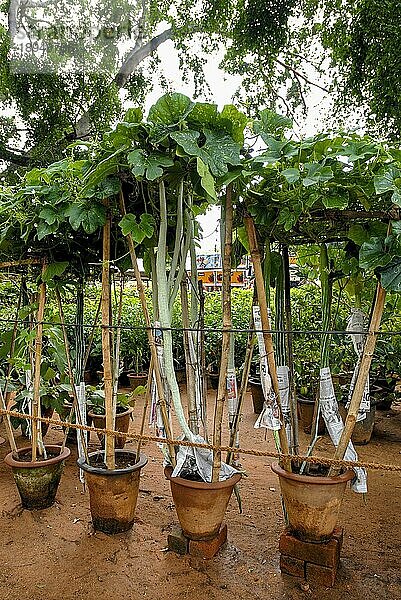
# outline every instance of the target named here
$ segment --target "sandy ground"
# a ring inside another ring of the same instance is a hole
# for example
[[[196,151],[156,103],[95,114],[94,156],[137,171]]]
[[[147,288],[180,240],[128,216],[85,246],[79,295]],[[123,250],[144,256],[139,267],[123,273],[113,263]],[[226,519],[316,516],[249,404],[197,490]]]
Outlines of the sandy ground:
[[[10,469],[0,460],[1,485],[0,490],[1,521],[0,530],[0,600],[94,600],[106,598],[117,600],[142,598],[175,600],[187,598],[193,600],[303,599],[338,600],[401,599],[401,473],[373,472],[369,473],[369,493],[366,500],[347,489],[340,520],[345,531],[341,569],[334,589],[318,588],[312,585],[306,591],[291,577],[281,575],[279,568],[278,538],[284,527],[278,482],[269,465],[269,459],[243,456],[242,463],[249,476],[241,483],[243,514],[239,514],[235,499],[231,500],[227,515],[229,542],[216,557],[209,561],[180,556],[166,550],[166,537],[169,529],[177,520],[168,484],[163,475],[160,451],[152,443],[143,447],[150,460],[142,475],[134,529],[129,533],[110,536],[92,531],[90,523],[89,498],[77,478],[76,449],[72,448],[58,492],[56,505],[46,510],[34,512],[22,510]],[[401,464],[401,404],[393,404],[393,410],[377,413],[374,437],[369,445],[358,448],[362,460]],[[241,438],[242,447],[273,450],[273,443],[270,433],[265,441],[264,431],[253,429],[254,417],[249,396],[244,411]],[[47,435],[47,442],[61,440],[61,431],[54,425]],[[318,450],[323,453],[331,452],[330,442],[325,435]],[[138,430],[141,404],[139,400],[132,429]],[[0,459],[9,451],[5,442],[0,448]],[[97,442],[93,435],[90,447],[96,450]],[[18,445],[24,445],[24,440],[18,439]],[[3,424],[0,433],[4,435]]]

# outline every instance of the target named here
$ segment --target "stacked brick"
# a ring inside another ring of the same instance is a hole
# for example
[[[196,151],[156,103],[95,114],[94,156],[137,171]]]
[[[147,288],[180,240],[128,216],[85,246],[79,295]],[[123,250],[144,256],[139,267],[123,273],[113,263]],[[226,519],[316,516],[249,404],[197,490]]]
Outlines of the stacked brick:
[[[303,541],[294,536],[289,530],[284,531],[280,538],[279,548],[280,552],[280,568],[281,572],[301,579],[310,583],[330,587],[334,585],[340,561],[340,556],[343,540],[343,528],[336,528],[333,533],[331,538],[328,542],[322,543],[316,543]]]

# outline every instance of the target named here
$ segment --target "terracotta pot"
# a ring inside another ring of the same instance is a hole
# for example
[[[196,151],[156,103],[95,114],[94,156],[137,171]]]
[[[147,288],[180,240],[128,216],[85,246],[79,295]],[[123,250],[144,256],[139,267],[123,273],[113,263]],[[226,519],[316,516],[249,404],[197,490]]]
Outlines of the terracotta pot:
[[[133,374],[135,373],[128,373],[128,378],[130,387],[133,392],[137,387],[142,386],[146,386],[148,377],[147,373]]]
[[[61,446],[53,445],[45,445],[47,453],[55,455],[45,460],[39,460],[35,462],[14,459],[11,452],[6,456],[4,460],[12,469],[14,478],[21,498],[22,506],[27,509],[32,510],[42,509],[50,507],[55,502],[55,497],[63,470],[65,460],[70,454],[70,450],[66,447],[60,455]],[[20,458],[31,453],[31,447],[24,447],[18,451]]]
[[[241,474],[236,474],[228,480],[212,483],[193,481],[178,477],[171,478],[172,466],[167,466],[164,471],[166,477],[170,482],[171,490],[178,518],[184,535],[190,539],[197,540],[204,540],[214,538],[218,533],[222,524],[229,501],[234,487],[241,479]]]
[[[329,540],[336,526],[344,492],[348,481],[354,477],[354,471],[348,470],[339,476],[331,477],[301,475],[287,472],[277,464],[272,464],[271,469],[278,475],[282,494],[288,518],[289,526],[293,533],[302,540],[314,542],[324,542]]]
[[[251,392],[253,404],[254,413],[259,415],[262,411],[264,402],[264,396],[261,381],[257,379],[249,378],[249,384]]]
[[[219,374],[210,372],[209,374],[208,372],[208,387],[211,389],[217,390],[218,388]]]
[[[361,421],[355,423],[354,431],[353,431],[351,439],[355,445],[363,445],[368,444],[371,438],[373,432],[375,421],[376,407],[372,404],[369,412],[367,412],[365,419]],[[340,414],[344,421],[344,423],[348,412],[343,404],[339,404],[339,410]]]
[[[299,405],[301,414],[301,418],[304,432],[310,435],[312,426],[314,409],[315,401],[308,398],[298,397],[297,401]],[[319,417],[318,430],[318,435],[323,435],[325,432],[325,423],[321,413]]]
[[[90,498],[90,507],[94,529],[110,534],[126,531],[132,528],[139,489],[140,472],[147,462],[147,458],[144,454],[140,454],[140,459],[137,463],[135,451],[127,450],[117,450],[115,454],[116,458],[126,458],[131,464],[125,467],[112,470],[101,468],[100,464],[104,459],[104,452],[89,453],[89,459],[92,464],[86,463],[84,456],[77,461],[80,468],[86,472],[86,481],[88,486]]]
[[[133,407],[129,407],[123,412],[117,413],[115,421],[115,429],[120,432],[127,433],[129,428],[130,418],[133,411]],[[94,428],[104,429],[106,422],[106,416],[97,414],[93,412],[89,411],[88,416],[92,420]],[[122,436],[117,436],[115,439],[115,447],[118,449],[123,449],[126,442],[126,438]],[[98,437],[104,447],[104,434],[97,433]]]

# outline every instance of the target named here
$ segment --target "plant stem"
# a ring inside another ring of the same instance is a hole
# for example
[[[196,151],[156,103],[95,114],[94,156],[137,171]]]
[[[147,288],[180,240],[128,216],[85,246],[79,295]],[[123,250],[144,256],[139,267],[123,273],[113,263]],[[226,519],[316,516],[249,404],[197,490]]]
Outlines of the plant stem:
[[[205,335],[204,310],[205,312],[205,299],[202,281],[200,279],[198,283],[199,295],[199,343],[200,365],[200,371],[202,395],[202,414],[204,438],[208,442],[207,413],[207,392],[206,369]]]
[[[181,400],[179,388],[175,376],[172,346],[171,313],[169,308],[168,291],[168,282],[166,272],[167,247],[166,243],[167,235],[167,207],[164,181],[159,182],[160,216],[159,235],[156,262],[156,274],[158,282],[158,303],[160,323],[163,330],[164,362],[167,381],[170,389],[176,415],[182,431],[186,438],[190,441],[194,441],[194,436],[189,427],[185,417]]]
[[[134,275],[136,280],[139,297],[141,302],[142,310],[145,320],[147,334],[155,376],[157,393],[158,395],[162,417],[166,435],[170,440],[172,437],[172,432],[168,415],[163,382],[161,374],[151,321],[146,299],[146,295],[137,259],[133,240],[131,234],[127,234],[127,239]],[[124,197],[122,191],[120,191],[119,202],[122,217],[126,215],[126,210]],[[176,463],[174,447],[170,444],[168,445],[171,463],[174,467]],[[152,286],[155,285],[152,278]],[[155,288],[153,287],[153,293],[155,293]]]
[[[112,371],[110,315],[110,252],[111,230],[111,216],[109,212],[103,230],[103,244],[102,267],[102,348],[104,376],[105,413],[106,417],[106,429],[110,430],[114,430],[115,424],[115,416],[113,412],[113,376]],[[106,433],[105,438],[105,463],[108,469],[115,470],[115,438],[111,435]],[[108,201],[106,205],[108,209]]]
[[[363,395],[372,360],[377,338],[377,333],[379,329],[384,307],[386,294],[386,290],[378,282],[376,291],[374,304],[371,316],[367,335],[357,377],[352,395],[348,412],[343,431],[334,455],[335,459],[342,460],[345,454],[355,426],[357,416]],[[335,473],[335,468],[331,468],[329,474]]]
[[[190,343],[189,336],[193,334],[189,329],[190,327],[187,283],[184,279],[181,283],[181,295],[182,323],[184,328],[183,335],[183,340],[185,360],[187,387],[187,396],[189,423],[190,428],[193,433],[198,434],[199,432],[195,387],[197,382],[195,376],[195,366],[192,360],[190,348]]]
[[[218,386],[214,418],[214,427],[213,442],[215,446],[221,446],[221,439],[223,412],[227,389],[227,375],[229,355],[230,339],[230,330],[232,329],[231,310],[231,263],[232,241],[233,215],[232,192],[232,186],[228,185],[226,192],[224,249],[222,267],[222,313],[223,323],[222,344]],[[213,456],[212,483],[219,481],[219,477],[221,465],[221,451],[214,451]]]
[[[142,437],[144,431],[146,419],[147,409],[151,400],[152,392],[153,367],[153,358],[151,358],[147,380],[146,390],[143,410],[140,431],[140,435]],[[140,458],[140,452],[142,443],[142,439],[139,436],[136,452],[136,461],[139,462]]]
[[[261,320],[264,332],[264,338],[268,364],[273,387],[277,401],[281,423],[281,427],[278,434],[279,436],[281,452],[287,455],[289,451],[281,405],[274,350],[272,336],[270,332],[271,328],[263,274],[261,263],[261,259],[255,225],[253,219],[249,214],[244,217],[244,223],[246,228],[255,277],[255,281],[260,309]],[[287,459],[283,459],[283,468],[290,472],[291,470],[291,462]]]
[[[287,333],[286,339],[287,345],[287,356],[290,380],[290,403],[292,434],[292,444],[291,451],[294,455],[299,453],[299,441],[297,401],[296,395],[294,375],[294,366],[293,343],[292,324],[291,301],[290,267],[288,246],[284,245],[283,248],[284,285],[285,307],[285,317]]]
[[[71,410],[67,420],[71,422],[75,410],[75,412],[77,421],[79,425],[82,425],[82,418],[77,394],[72,366],[71,356],[69,346],[66,328],[65,324],[65,320],[60,293],[58,288],[56,288],[55,293],[58,306],[60,322],[63,336],[63,340],[66,354],[67,366],[73,397],[73,402]],[[82,446],[87,464],[89,464],[89,459],[84,430],[79,430]],[[60,452],[60,455],[64,450],[69,430],[67,427],[66,429],[63,442]]]
[[[42,270],[42,281],[39,287],[38,301],[37,324],[34,355],[34,375],[33,394],[32,415],[34,418],[32,422],[32,462],[36,461],[38,449],[40,456],[43,453],[40,424],[34,419],[41,416],[40,403],[40,378],[42,351],[43,327],[44,311],[46,299],[46,285],[43,279],[46,269],[46,264],[44,264]]]

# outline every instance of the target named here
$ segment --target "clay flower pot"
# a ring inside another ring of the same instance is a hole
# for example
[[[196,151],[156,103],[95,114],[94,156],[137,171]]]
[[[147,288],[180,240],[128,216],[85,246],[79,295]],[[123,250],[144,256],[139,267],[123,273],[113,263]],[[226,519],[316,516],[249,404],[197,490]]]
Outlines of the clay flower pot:
[[[193,481],[178,477],[171,477],[173,468],[169,466],[164,469],[166,478],[170,481],[171,490],[179,522],[185,536],[193,540],[205,540],[214,538],[218,533],[222,524],[229,501],[234,487],[241,479],[241,474],[236,474],[227,480],[214,483]]]
[[[301,416],[302,423],[304,432],[310,435],[312,426],[313,420],[315,401],[311,399],[298,396],[298,403],[300,408]],[[318,431],[318,435],[323,435],[326,429],[324,420],[321,414],[319,416]]]
[[[147,463],[147,457],[142,453],[137,463],[135,451],[127,450],[115,450],[117,468],[111,471],[104,466],[104,451],[89,454],[90,465],[86,462],[84,457],[78,459],[78,466],[86,472],[86,482],[88,486],[90,498],[90,507],[94,529],[108,534],[112,534],[126,531],[132,528],[139,489],[140,471]],[[120,468],[119,463],[125,465]]]
[[[44,509],[49,507],[55,502],[55,497],[63,470],[65,460],[70,454],[70,450],[66,447],[60,455],[61,446],[53,445],[46,445],[45,448],[49,458],[45,460],[38,460],[34,462],[21,460],[24,456],[30,455],[32,450],[30,446],[18,450],[20,460],[13,458],[12,453],[9,453],[4,460],[12,469],[14,478],[21,498],[22,506],[27,509],[32,510]]]
[[[296,536],[305,541],[322,542],[329,540],[336,526],[344,492],[347,484],[354,477],[354,473],[351,469],[336,477],[308,476],[287,472],[276,463],[271,466],[274,473],[278,475],[282,494],[288,518],[289,527]]]
[[[123,433],[127,433],[129,428],[130,418],[133,411],[133,407],[129,407],[121,413],[117,413],[115,421],[115,430]],[[87,416],[92,420],[94,428],[105,429],[106,420],[106,416],[97,414],[93,412],[89,411]],[[123,449],[126,442],[126,438],[122,436],[116,436],[115,441],[115,447],[118,449]],[[104,434],[97,433],[98,437],[104,447]]]
[[[138,374],[132,373],[128,373],[127,377],[128,377],[130,387],[133,392],[137,387],[142,386],[146,386],[148,377],[147,373],[142,373]]]

